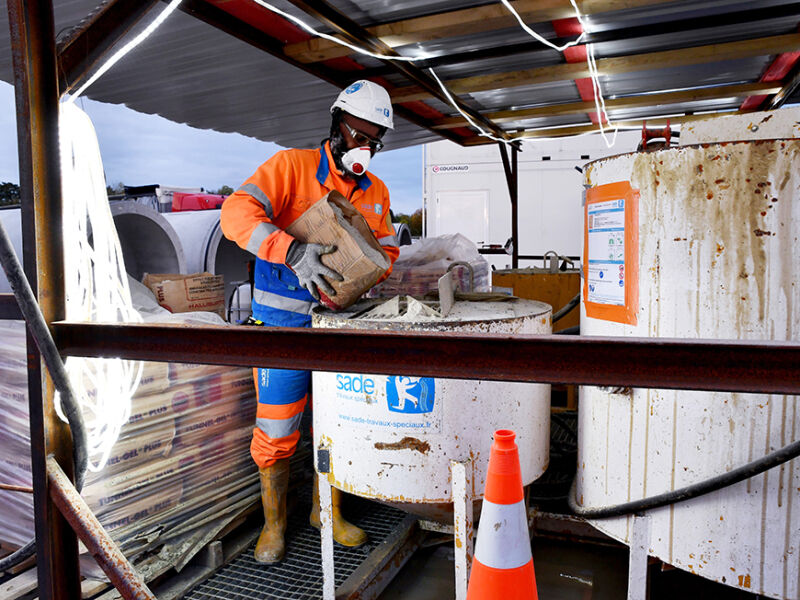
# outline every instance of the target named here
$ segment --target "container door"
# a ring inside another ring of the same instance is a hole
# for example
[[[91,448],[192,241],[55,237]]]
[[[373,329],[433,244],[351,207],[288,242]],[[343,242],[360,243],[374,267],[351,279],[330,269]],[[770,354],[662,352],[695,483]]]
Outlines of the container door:
[[[479,245],[489,242],[489,218],[488,214],[489,194],[488,190],[477,190],[473,191],[441,191],[436,193],[434,210],[435,234],[437,236],[448,234],[459,233]]]

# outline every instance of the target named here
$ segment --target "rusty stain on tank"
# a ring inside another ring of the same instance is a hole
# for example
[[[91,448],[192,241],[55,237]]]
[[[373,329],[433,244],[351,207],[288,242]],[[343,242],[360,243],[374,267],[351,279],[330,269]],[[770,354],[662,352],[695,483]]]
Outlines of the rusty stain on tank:
[[[754,229],[754,234],[758,237],[775,235],[772,232],[759,229]]]
[[[418,451],[423,454],[427,454],[430,450],[430,444],[416,438],[406,436],[399,441],[394,443],[376,442],[373,446],[379,450],[402,450],[406,449]]]
[[[748,573],[747,575],[739,575],[738,578],[738,584],[740,587],[749,588],[751,587],[751,577]]]

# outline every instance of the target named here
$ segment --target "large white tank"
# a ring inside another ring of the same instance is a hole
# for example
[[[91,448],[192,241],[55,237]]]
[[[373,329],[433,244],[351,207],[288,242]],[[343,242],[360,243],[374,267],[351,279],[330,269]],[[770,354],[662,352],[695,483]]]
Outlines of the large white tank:
[[[548,465],[550,385],[414,377],[413,371],[392,376],[340,373],[313,372],[314,404],[314,446],[330,450],[330,483],[339,489],[392,504],[429,519],[444,521],[452,520],[450,461],[474,461],[473,487],[476,499],[482,497],[493,432],[498,429],[513,429],[519,449],[523,483],[528,484],[540,476]],[[312,315],[314,327],[394,330],[542,334],[551,332],[551,306],[526,299],[500,302],[456,302],[447,318],[398,320],[362,319],[356,316],[382,301],[362,301],[340,313],[317,307]]]
[[[626,154],[589,163],[585,171],[588,207],[584,233],[589,250],[581,318],[582,335],[770,340],[798,340],[800,330],[800,140],[773,140],[684,147],[649,153]],[[586,386],[580,392],[577,501],[586,507],[598,507],[656,495],[721,474],[800,438],[798,397],[637,389],[612,390]],[[800,460],[795,460],[749,480],[693,500],[647,512],[652,521],[648,552],[668,563],[716,581],[770,597],[787,599],[800,597]],[[594,526],[622,542],[631,543],[631,517],[593,521]],[[638,189],[638,215],[633,210],[628,221],[614,217],[614,192],[628,211],[635,208]]]

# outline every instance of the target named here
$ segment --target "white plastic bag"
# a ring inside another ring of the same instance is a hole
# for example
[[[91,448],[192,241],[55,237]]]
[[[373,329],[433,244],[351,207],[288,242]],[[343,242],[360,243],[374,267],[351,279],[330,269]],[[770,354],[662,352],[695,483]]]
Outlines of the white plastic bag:
[[[401,246],[399,256],[389,277],[370,291],[369,297],[389,297],[397,295],[423,296],[428,292],[437,290],[438,280],[453,263],[467,263],[471,269],[460,264],[452,268],[460,291],[488,292],[491,288],[489,264],[478,251],[476,245],[462,234],[450,234],[432,238],[426,238],[407,246]]]

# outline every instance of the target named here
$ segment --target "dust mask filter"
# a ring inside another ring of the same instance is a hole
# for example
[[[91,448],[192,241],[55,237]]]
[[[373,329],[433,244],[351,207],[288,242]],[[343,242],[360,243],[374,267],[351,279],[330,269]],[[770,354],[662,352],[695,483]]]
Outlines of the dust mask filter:
[[[360,176],[364,174],[367,170],[372,154],[369,146],[364,146],[351,149],[344,153],[341,160],[344,168],[355,175]]]

